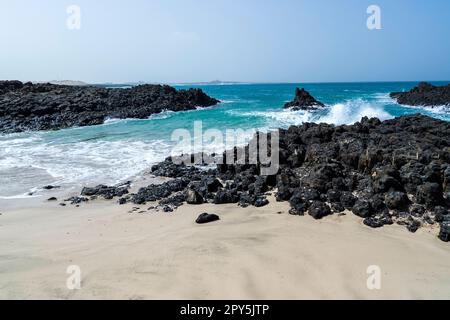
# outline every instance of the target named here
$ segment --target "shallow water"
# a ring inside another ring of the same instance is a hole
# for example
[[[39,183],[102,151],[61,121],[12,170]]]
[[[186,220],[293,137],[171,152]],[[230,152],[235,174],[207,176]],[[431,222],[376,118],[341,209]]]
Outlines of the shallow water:
[[[109,119],[104,125],[47,132],[41,132],[0,135],[0,198],[21,197],[45,185],[52,184],[77,188],[82,185],[109,184],[117,183],[135,175],[168,156],[176,142],[170,140],[174,129],[186,129],[193,133],[194,122],[202,120],[203,131],[214,128],[225,132],[225,129],[254,129],[267,130],[296,125],[306,122],[323,122],[337,124],[350,124],[360,120],[362,116],[377,117],[383,120],[402,115],[420,112],[450,122],[450,110],[445,107],[432,108],[410,107],[399,105],[389,98],[389,92],[409,90],[418,83],[406,82],[396,83],[339,83],[307,84],[303,86],[318,100],[326,104],[326,109],[314,112],[292,111],[282,109],[283,104],[293,98],[294,91],[298,84],[239,84],[191,86],[177,86],[177,88],[200,87],[208,94],[222,101],[220,105],[209,108],[177,113],[171,112],[155,115],[145,120],[121,120]],[[217,141],[208,145],[210,150],[217,151],[226,147]],[[443,85],[447,83],[437,82],[434,84]]]

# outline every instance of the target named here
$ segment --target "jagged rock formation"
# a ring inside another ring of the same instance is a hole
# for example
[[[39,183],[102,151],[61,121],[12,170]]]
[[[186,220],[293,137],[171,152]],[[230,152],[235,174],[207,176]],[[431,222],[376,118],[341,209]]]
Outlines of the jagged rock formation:
[[[171,158],[152,167],[153,175],[170,177],[174,179],[161,185],[151,185],[141,189],[138,193],[126,195],[120,199],[121,203],[131,202],[137,204],[161,200],[165,211],[171,211],[188,199],[193,203],[234,203],[244,206],[263,206],[268,204],[266,193],[275,190],[277,200],[290,202],[292,216],[308,214],[317,219],[333,214],[339,214],[347,210],[362,218],[365,225],[376,228],[395,223],[403,225],[411,232],[415,232],[423,225],[439,224],[441,229],[439,238],[444,241],[450,241],[450,123],[421,115],[410,115],[382,122],[375,118],[371,119],[365,118],[353,125],[338,126],[308,123],[280,131],[279,151],[280,169],[276,175],[261,176],[262,164],[224,164],[207,171],[192,167],[174,164]],[[250,150],[247,145],[245,152]]]
[[[314,110],[325,107],[324,106],[324,104],[318,101],[308,92],[305,89],[301,88],[303,89],[296,88],[294,100],[285,104],[284,108],[290,108],[295,111],[302,110]]]
[[[399,104],[414,106],[437,106],[450,105],[450,83],[446,86],[435,86],[425,82],[421,82],[419,85],[408,92],[396,92],[390,94],[391,98],[396,99]]]
[[[17,81],[0,81],[0,132],[7,133],[34,130],[50,130],[67,128],[76,126],[101,125],[107,118],[133,118],[144,119],[153,114],[168,110],[175,111],[192,110],[198,107],[208,107],[220,102],[208,96],[201,89],[178,90],[166,85],[142,85],[127,89],[111,89],[92,86],[65,86],[49,84],[40,84],[24,83]]]

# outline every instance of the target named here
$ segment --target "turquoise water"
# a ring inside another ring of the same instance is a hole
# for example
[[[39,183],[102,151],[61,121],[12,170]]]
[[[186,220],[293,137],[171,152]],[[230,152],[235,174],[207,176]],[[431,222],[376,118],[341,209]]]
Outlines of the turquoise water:
[[[301,85],[320,101],[326,104],[327,108],[316,112],[290,111],[282,108],[285,102],[292,100],[295,88],[300,84],[259,84],[195,85],[181,85],[176,88],[198,87],[203,89],[207,94],[221,100],[221,104],[210,108],[178,113],[168,112],[153,116],[146,120],[109,120],[104,125],[47,132],[24,133],[8,135],[0,135],[0,176],[3,182],[0,186],[0,198],[21,196],[46,184],[55,184],[77,188],[82,185],[89,185],[101,183],[112,184],[134,176],[154,163],[162,160],[169,155],[175,143],[171,138],[174,129],[186,129],[192,132],[194,122],[201,120],[204,131],[210,129],[217,129],[223,132],[227,129],[255,129],[266,130],[300,124],[304,122],[324,122],[338,124],[350,124],[360,120],[362,116],[378,117],[382,120],[402,115],[420,112],[441,119],[450,121],[450,110],[444,107],[431,108],[403,107],[388,97],[389,92],[410,90],[417,82],[398,82],[396,83],[339,83],[307,84]],[[215,151],[224,148],[223,144],[213,145]],[[444,85],[444,82],[434,82],[438,85]]]

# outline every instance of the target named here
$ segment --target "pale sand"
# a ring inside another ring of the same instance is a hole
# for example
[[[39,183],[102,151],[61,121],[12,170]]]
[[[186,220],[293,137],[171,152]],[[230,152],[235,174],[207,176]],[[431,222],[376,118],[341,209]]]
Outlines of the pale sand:
[[[41,204],[36,208],[4,210],[5,205],[0,203],[0,284],[0,299],[272,299],[369,299],[450,298],[450,245],[436,239],[436,230],[424,229],[412,235],[402,227],[395,226],[374,230],[362,225],[361,220],[350,214],[343,217],[333,216],[317,222],[310,217],[295,217],[288,214],[288,204],[271,201],[266,208],[239,208],[235,205],[221,205],[184,206],[174,213],[128,213],[131,207],[98,201],[77,208],[70,206],[63,208],[55,204]],[[66,287],[66,268],[70,265],[80,265],[82,272],[82,290],[69,291]],[[366,270],[369,265],[379,265],[382,271],[381,290],[368,291]],[[195,225],[194,220],[202,211],[220,214],[221,221],[206,225]]]

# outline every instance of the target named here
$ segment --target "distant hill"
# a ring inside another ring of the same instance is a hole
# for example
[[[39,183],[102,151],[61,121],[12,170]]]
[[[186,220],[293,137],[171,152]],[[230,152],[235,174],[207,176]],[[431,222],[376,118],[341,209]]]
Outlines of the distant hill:
[[[56,85],[77,86],[87,86],[90,84],[81,81],[65,80],[51,80],[53,81],[48,81],[48,83]],[[42,83],[44,82],[39,82]],[[46,81],[45,83],[47,83]]]

